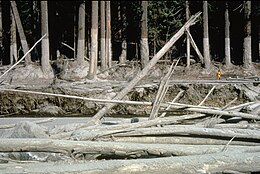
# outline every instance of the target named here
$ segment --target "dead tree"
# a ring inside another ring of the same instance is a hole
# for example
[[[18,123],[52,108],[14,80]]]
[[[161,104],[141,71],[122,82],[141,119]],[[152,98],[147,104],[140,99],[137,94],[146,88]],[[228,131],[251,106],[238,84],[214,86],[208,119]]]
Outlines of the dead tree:
[[[228,5],[228,1],[226,1],[225,4],[225,63],[227,67],[231,66],[232,65],[231,60],[230,45],[230,25],[229,14]]]
[[[17,48],[16,32],[16,26],[14,17],[12,11],[11,13],[11,31],[10,35],[11,33],[10,49],[10,63],[11,65],[16,62],[18,61]]]
[[[138,82],[142,79],[157,62],[172,46],[183,34],[184,33],[186,28],[190,27],[190,26],[195,24],[195,21],[197,18],[201,13],[199,12],[191,17],[177,33],[167,42],[164,46],[148,63],[143,70],[138,73],[135,78],[130,81],[128,85],[113,98],[114,99],[119,100],[123,98]],[[97,113],[95,115],[86,125],[87,126],[94,124],[98,124],[100,119],[116,104],[113,103],[109,103],[111,104],[108,104],[104,107]]]
[[[41,1],[41,33],[44,34],[42,35],[47,34],[47,35],[42,41],[41,47],[42,46],[41,52],[42,50],[41,59],[41,66],[43,73],[46,78],[51,78],[53,77],[53,73],[52,68],[50,64],[50,54],[49,39],[48,22],[48,6],[47,1]]]
[[[208,24],[209,26],[208,21],[208,3],[207,1],[203,1],[203,50],[204,56],[205,68],[208,69],[210,68],[211,61],[210,58],[210,50],[209,39]]]
[[[149,61],[149,52],[148,35],[147,19],[147,15],[148,1],[142,1],[142,11],[143,11],[142,15],[141,24],[141,36],[140,47],[141,61],[141,65],[143,69]]]
[[[106,1],[106,57],[108,65],[108,67],[109,69],[112,65],[112,57],[111,42],[111,18],[110,1]]]
[[[190,66],[190,38],[188,33],[186,33],[186,48],[187,52],[186,65],[188,69]],[[185,0],[185,4],[186,20],[188,21],[190,17],[189,5],[189,1],[187,0]],[[186,30],[189,31],[189,28]]]
[[[81,3],[79,7],[79,11],[78,28],[78,36],[77,53],[77,60],[79,64],[82,64],[84,62],[85,48],[85,4],[83,1],[82,5]]]
[[[97,75],[97,68],[98,50],[98,1],[92,1],[92,10],[91,27],[91,54],[89,70],[87,77],[87,78],[91,80],[91,79],[95,79]]]
[[[28,52],[29,48],[28,43],[26,39],[26,38],[22,24],[19,14],[16,3],[15,1],[11,1],[11,5],[12,11],[14,16],[18,31],[20,37],[21,43],[23,50],[24,54]],[[25,59],[26,64],[31,62],[31,56],[32,55],[28,54]]]
[[[100,1],[100,16],[101,30],[100,37],[101,35],[100,48],[100,53],[101,67],[101,71],[105,70],[106,69],[107,69],[106,52],[106,45],[105,41],[106,25],[105,26],[106,22],[105,17],[106,17],[105,12],[105,1]]]
[[[243,62],[244,68],[249,69],[252,67],[252,63],[251,46],[251,1],[247,0],[248,1],[244,1],[244,6],[245,4],[244,11],[244,18],[245,20],[244,33],[243,52]]]

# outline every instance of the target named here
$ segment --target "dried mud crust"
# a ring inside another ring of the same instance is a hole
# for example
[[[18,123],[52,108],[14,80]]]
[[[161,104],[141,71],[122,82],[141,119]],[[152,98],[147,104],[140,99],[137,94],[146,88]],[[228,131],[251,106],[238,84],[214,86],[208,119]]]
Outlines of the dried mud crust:
[[[101,73],[96,80],[89,80],[85,78],[79,80],[71,79],[73,80],[49,79],[48,83],[41,79],[29,79],[35,75],[21,79],[12,79],[18,71],[22,74],[23,66],[18,66],[16,71],[11,71],[2,83],[0,88],[12,88],[61,94],[103,99],[111,99],[120,91],[127,86],[128,82],[135,77],[140,70],[139,66],[135,63],[131,63],[126,66],[117,66],[107,71],[106,75]],[[92,102],[88,102],[83,100],[49,96],[0,91],[0,115],[11,114],[32,114],[39,113],[42,117],[46,114],[59,115],[73,114],[92,115],[99,111],[103,106],[103,104]],[[184,66],[177,66],[170,80],[184,80],[187,82],[190,80],[217,80],[216,73],[219,67],[222,73],[222,79],[235,78],[239,78],[260,77],[260,64],[254,64],[253,70],[246,70],[240,66],[233,66],[230,68],[223,66],[216,66],[212,65],[212,69],[208,70],[203,69],[199,63],[193,65],[188,69]],[[150,71],[127,95],[124,99],[136,101],[148,101],[153,102],[157,93],[160,80],[169,70],[170,63],[158,63]],[[177,102],[196,105],[200,103],[214,85],[212,84],[177,84],[171,83],[165,97],[164,101],[172,101],[181,89],[186,91]],[[235,104],[238,104],[255,99],[248,97],[243,87],[238,87],[241,85],[225,84],[213,84],[217,87],[203,105],[222,107],[235,98],[239,97]],[[148,114],[152,110],[150,106],[120,104],[114,107],[109,114],[142,115]],[[51,113],[45,113],[50,107]],[[55,112],[55,107],[58,110]]]

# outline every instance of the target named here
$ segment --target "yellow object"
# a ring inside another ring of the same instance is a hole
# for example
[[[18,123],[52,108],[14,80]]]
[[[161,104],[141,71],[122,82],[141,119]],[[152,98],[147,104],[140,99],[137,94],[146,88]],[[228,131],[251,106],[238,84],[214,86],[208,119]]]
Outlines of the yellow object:
[[[218,79],[220,79],[221,75],[220,69],[218,69],[217,74]]]

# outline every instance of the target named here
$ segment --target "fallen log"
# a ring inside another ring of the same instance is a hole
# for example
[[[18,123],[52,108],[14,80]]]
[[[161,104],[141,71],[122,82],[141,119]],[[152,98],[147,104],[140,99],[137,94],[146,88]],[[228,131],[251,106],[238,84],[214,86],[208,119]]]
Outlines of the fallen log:
[[[121,137],[136,136],[147,136],[151,135],[155,136],[155,135],[159,136],[166,135],[186,135],[209,136],[218,137],[233,138],[235,135],[237,139],[238,138],[255,140],[259,141],[260,139],[260,130],[239,129],[227,128],[208,128],[198,127],[191,125],[167,125],[169,126],[159,127],[147,128],[131,129],[126,132],[117,133],[113,134],[114,137],[121,136]]]
[[[157,62],[172,46],[184,33],[186,28],[189,28],[190,26],[195,24],[197,18],[200,16],[201,12],[198,12],[190,18],[178,32],[167,42],[164,46],[148,63],[136,76],[136,77],[131,80],[125,88],[116,95],[113,99],[115,100],[119,100],[123,98],[138,82],[142,79]],[[98,124],[100,123],[100,119],[113,107],[116,105],[114,103],[110,103],[106,105],[94,115],[90,121],[85,125],[86,127],[89,126],[93,125]]]
[[[154,126],[163,125],[176,124],[183,120],[188,119],[192,119],[202,117],[206,115],[196,114],[192,114],[190,115],[186,115],[174,117],[157,118],[152,120],[149,120],[141,122],[126,124],[117,125],[103,126],[91,126],[86,128],[82,128],[75,131],[71,134],[71,139],[78,140],[91,140],[95,139],[99,137],[111,135],[122,132],[126,132],[134,130],[132,129],[142,128]],[[52,136],[51,136],[52,139],[54,137]],[[55,137],[57,137],[58,136],[53,136]]]
[[[210,137],[205,138],[201,137],[193,137],[173,135],[171,136],[149,136],[129,137],[113,137],[115,136],[107,137],[101,137],[96,139],[96,141],[106,141],[125,142],[144,143],[148,143],[167,144],[177,144],[196,145],[226,145],[229,141],[229,139],[225,139]],[[231,142],[232,145],[249,146],[259,146],[259,143],[255,142],[240,141],[235,139]]]
[[[25,171],[28,173],[42,173],[43,170],[45,174],[54,173],[90,173],[101,174],[105,173],[116,174],[124,174],[130,171],[135,174],[152,173],[163,173],[167,174],[178,173],[192,174],[197,173],[221,173],[225,171],[253,172],[260,172],[260,152],[252,153],[241,153],[232,152],[228,153],[219,153],[200,155],[189,156],[171,157],[148,159],[120,160],[91,161],[87,163],[84,161],[76,161],[64,163],[51,163],[21,164],[16,163],[12,164],[1,164],[0,173],[21,173],[21,170]]]
[[[139,143],[119,142],[105,142],[97,141],[99,142],[87,141],[58,140],[42,139],[22,139],[1,139],[0,146],[0,152],[47,152],[62,153],[74,157],[78,154],[90,155],[99,155],[110,156],[115,158],[122,157],[126,158],[127,157],[150,157],[154,156],[158,157],[163,156],[178,156],[191,155],[206,154],[215,153],[223,151],[224,145],[192,145],[170,144],[143,144]],[[256,152],[260,151],[260,146],[241,146],[229,145],[226,152]]]

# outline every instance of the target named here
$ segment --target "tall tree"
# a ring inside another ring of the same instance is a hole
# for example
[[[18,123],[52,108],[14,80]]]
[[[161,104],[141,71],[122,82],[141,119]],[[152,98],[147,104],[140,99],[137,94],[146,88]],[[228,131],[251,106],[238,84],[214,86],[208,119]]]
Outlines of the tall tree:
[[[91,30],[91,51],[90,64],[89,71],[87,77],[89,79],[95,79],[96,77],[97,72],[97,68],[98,50],[98,1],[92,1],[92,7]]]
[[[107,23],[106,28],[106,56],[109,69],[112,65],[112,57],[111,42],[111,18],[110,1],[106,1],[106,25]]]
[[[186,46],[187,54],[186,63],[187,61],[186,65],[188,69],[190,66],[190,39],[188,33],[186,33]],[[185,7],[186,17],[186,21],[188,21],[190,17],[189,2],[188,0],[185,0]],[[187,30],[189,31],[190,29],[188,28]]]
[[[119,57],[119,62],[121,63],[125,63],[127,59],[127,50],[126,33],[126,6],[124,1],[119,1],[118,10],[118,21],[120,21],[122,25],[120,26],[122,26],[119,31],[119,37],[120,37],[122,42],[121,44],[122,52],[121,50],[121,55]]]
[[[244,1],[244,16],[245,20],[244,33],[243,53],[243,62],[244,68],[246,68],[248,69],[252,67],[252,63],[251,48],[251,1],[247,0],[248,1]]]
[[[85,2],[84,2],[80,4],[79,9],[78,27],[78,36],[77,53],[77,60],[79,64],[82,64],[84,62],[85,50]]]
[[[149,61],[149,52],[148,35],[147,19],[147,15],[148,1],[142,1],[142,11],[143,11],[142,15],[141,24],[141,36],[140,47],[141,61],[141,65],[143,69]]]
[[[41,8],[41,31],[42,35],[47,34],[46,37],[44,37],[41,43],[41,66],[43,73],[46,79],[47,78],[52,78],[52,69],[50,63],[50,54],[49,39],[48,22],[48,1],[42,1],[40,2]]]
[[[106,24],[105,15],[105,1],[100,1],[100,16],[101,30],[100,37],[101,35],[100,51],[101,67],[101,71],[106,69],[107,68],[106,53],[106,49],[105,51],[106,46],[105,39],[105,32],[106,34],[105,29],[106,31],[105,25],[106,27],[105,22]]]
[[[211,62],[210,57],[210,52],[209,39],[208,22],[208,3],[207,1],[203,1],[203,48],[205,67],[207,69],[211,68],[210,67]]]
[[[22,24],[19,14],[16,3],[15,1],[11,1],[11,4],[12,10],[15,20],[17,27],[18,32],[20,37],[21,44],[23,49],[24,54],[28,52],[29,50],[28,42],[27,42],[26,38]],[[31,61],[31,56],[29,53],[25,58],[25,62],[28,63],[32,62]]]
[[[225,63],[227,67],[228,65],[228,67],[232,65],[231,60],[230,45],[230,23],[229,16],[228,1],[226,1],[225,4]]]
[[[17,51],[17,47],[16,32],[16,26],[14,16],[12,12],[11,13],[11,26],[10,30],[11,30],[10,36],[11,34],[10,49],[10,64],[12,64],[16,62],[17,62],[18,58]]]
[[[3,31],[2,18],[2,1],[0,0],[0,49],[2,49],[3,43]]]

